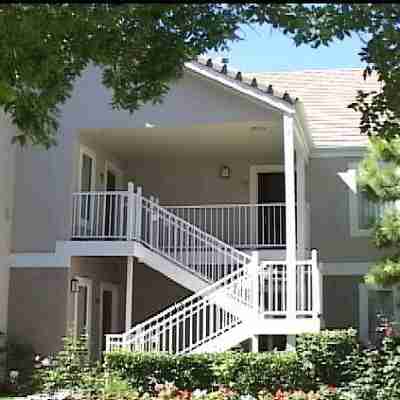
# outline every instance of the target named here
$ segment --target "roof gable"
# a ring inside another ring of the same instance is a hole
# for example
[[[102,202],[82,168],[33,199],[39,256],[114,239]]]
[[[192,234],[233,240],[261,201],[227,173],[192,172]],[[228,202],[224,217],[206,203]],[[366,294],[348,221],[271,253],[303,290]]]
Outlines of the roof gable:
[[[256,78],[248,77],[237,70],[232,69],[228,69],[227,65],[203,57],[199,57],[195,60],[185,64],[185,68],[190,71],[203,77],[211,80],[235,91],[239,94],[243,94],[268,106],[274,109],[291,114],[295,113],[295,109],[294,105],[296,100],[292,99],[288,92],[279,93],[275,92],[272,86],[266,86],[258,83]]]

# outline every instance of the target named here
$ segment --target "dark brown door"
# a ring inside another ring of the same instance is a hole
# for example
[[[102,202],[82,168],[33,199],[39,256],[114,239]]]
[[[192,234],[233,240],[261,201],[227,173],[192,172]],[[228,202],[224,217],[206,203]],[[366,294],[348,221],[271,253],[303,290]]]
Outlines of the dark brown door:
[[[114,236],[116,229],[115,213],[117,198],[116,196],[112,196],[108,195],[106,201],[106,209],[105,228],[106,236]],[[107,170],[107,182],[106,189],[109,193],[116,190],[116,177],[111,170]]]
[[[285,216],[285,207],[272,206],[270,207],[260,208],[258,215],[258,244],[267,247],[272,244],[281,243],[286,243]],[[258,173],[258,204],[285,203],[285,184],[284,173],[279,172],[275,173]]]
[[[105,335],[108,334],[113,333],[112,326],[112,311],[113,313],[112,307],[113,295],[112,291],[108,290],[103,290],[103,309],[101,310],[102,314],[102,334],[103,332],[102,349],[100,350],[104,351],[105,349],[106,342]]]

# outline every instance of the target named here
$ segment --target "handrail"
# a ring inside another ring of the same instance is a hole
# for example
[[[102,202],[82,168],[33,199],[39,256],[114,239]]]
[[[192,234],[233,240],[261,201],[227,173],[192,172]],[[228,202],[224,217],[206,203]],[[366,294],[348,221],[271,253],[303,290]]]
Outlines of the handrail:
[[[228,248],[242,257],[246,259],[250,262],[252,258],[247,254],[231,246],[225,242],[206,232],[202,230],[196,226],[181,218],[164,207],[163,207],[151,200],[144,197],[141,198],[150,205],[149,206],[153,207],[159,210],[168,215],[168,217],[174,218],[176,222],[186,226],[193,230],[193,231],[205,236],[211,241],[213,241],[219,244],[224,247]]]
[[[219,208],[242,207],[251,207],[274,206],[285,206],[286,202],[275,202],[273,203],[234,203],[214,204],[192,205],[163,205],[164,208],[169,209],[176,209],[197,208]]]
[[[217,289],[223,286],[227,282],[231,280],[236,279],[240,276],[241,277],[249,272],[248,270],[249,266],[244,266],[214,283],[202,289],[190,296],[181,301],[170,306],[156,315],[140,323],[132,328],[128,331],[123,334],[128,335],[139,329],[144,326],[170,313],[176,309],[187,305],[197,298],[203,298],[211,293],[216,292]]]
[[[194,225],[225,242],[237,248],[247,249],[264,248],[280,248],[285,247],[286,243],[286,205],[283,201],[274,203],[222,204],[189,205],[165,206],[165,208]]]

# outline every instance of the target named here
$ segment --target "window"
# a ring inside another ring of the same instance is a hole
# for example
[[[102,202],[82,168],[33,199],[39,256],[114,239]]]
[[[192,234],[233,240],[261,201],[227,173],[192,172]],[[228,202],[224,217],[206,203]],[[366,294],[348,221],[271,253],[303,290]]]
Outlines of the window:
[[[400,310],[399,306],[400,304],[399,287],[385,288],[368,286],[364,284],[359,284],[359,326],[360,338],[365,344],[369,343],[378,344],[379,340],[379,332],[386,321],[390,322],[393,327],[397,330]]]
[[[95,153],[91,150],[85,146],[81,145],[80,150],[79,172],[78,183],[79,191],[86,192],[95,190],[96,186],[96,160]]]
[[[349,178],[349,200],[350,222],[350,228],[351,236],[370,236],[373,225],[378,218],[383,215],[384,211],[389,208],[393,208],[395,206],[395,202],[385,202],[378,203],[368,200],[366,194],[357,190],[356,175],[358,163],[350,163],[347,171]]]

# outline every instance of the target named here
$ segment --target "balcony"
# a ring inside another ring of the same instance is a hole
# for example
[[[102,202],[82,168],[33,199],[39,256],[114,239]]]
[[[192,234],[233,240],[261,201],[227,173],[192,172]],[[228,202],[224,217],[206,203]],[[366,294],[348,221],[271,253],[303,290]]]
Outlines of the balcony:
[[[162,207],[166,210],[201,230],[230,245],[239,249],[283,249],[286,243],[285,218],[286,211],[284,203],[268,203],[264,204],[230,204]],[[71,239],[76,240],[129,240],[128,229],[132,229],[131,224],[142,225],[139,221],[129,221],[141,212],[143,219],[147,217],[145,209],[139,210],[139,205],[134,201],[129,204],[129,191],[115,191],[105,192],[79,192],[73,194],[72,226]]]

